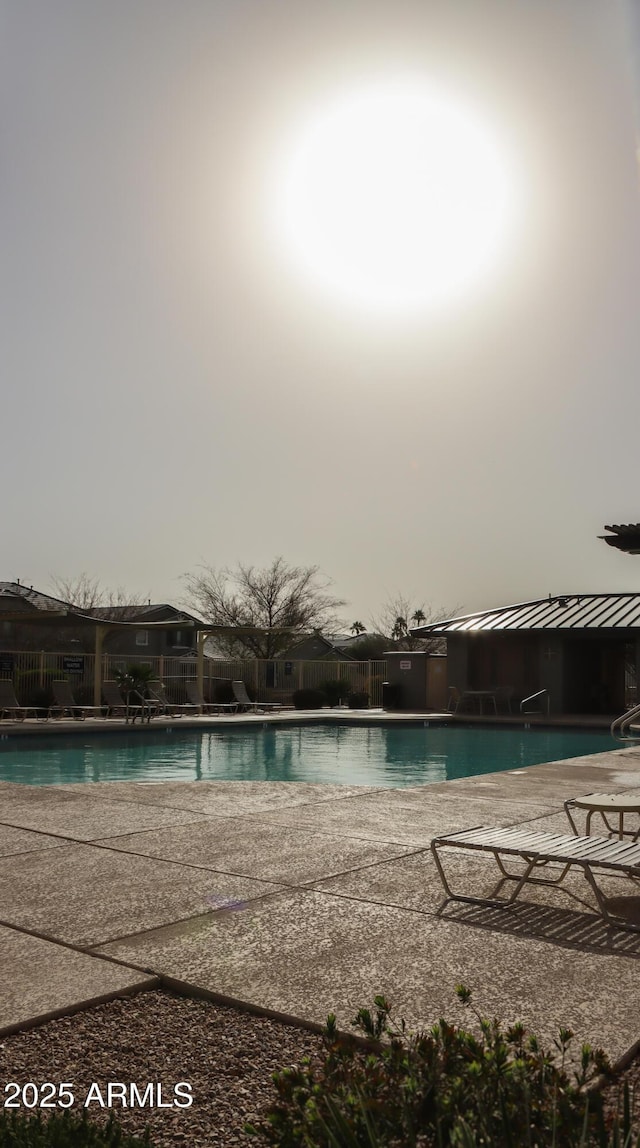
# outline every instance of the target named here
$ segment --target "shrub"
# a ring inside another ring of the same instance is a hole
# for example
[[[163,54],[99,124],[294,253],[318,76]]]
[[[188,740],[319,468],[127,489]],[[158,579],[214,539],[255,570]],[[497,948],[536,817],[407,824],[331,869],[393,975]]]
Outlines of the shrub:
[[[552,1051],[547,1050],[518,1023],[503,1029],[497,1020],[484,1020],[473,1008],[479,1027],[479,1036],[440,1019],[429,1031],[412,1034],[392,1023],[390,1006],[383,997],[376,997],[374,1011],[360,1009],[354,1023],[370,1042],[365,1048],[339,1038],[333,1013],[326,1022],[324,1062],[316,1069],[308,1060],[274,1075],[277,1097],[260,1126],[247,1126],[246,1131],[279,1148],[337,1148],[534,1148],[639,1148],[640,1140],[632,1131],[627,1092],[622,1126],[606,1128],[602,1097],[585,1089],[601,1073],[610,1071],[604,1052],[583,1045],[578,1068],[571,1074],[566,1062],[573,1033],[561,1029]],[[464,1007],[471,1008],[471,994],[461,985],[456,991]]]
[[[348,700],[348,707],[351,709],[366,709],[369,705],[369,693],[362,691],[360,692],[354,692],[349,695]]]
[[[329,679],[320,683],[318,688],[325,696],[327,704],[332,708],[348,698],[351,691],[351,687],[349,681],[345,679]]]
[[[217,702],[221,704],[229,704],[235,701],[231,679],[227,680],[220,679],[210,682],[209,689],[210,696],[207,700],[211,702]],[[247,687],[247,692],[252,701],[256,699],[252,697],[252,690]],[[207,692],[205,683],[205,697]]]
[[[0,1112],[0,1148],[152,1148],[147,1132],[143,1138],[126,1135],[113,1116],[106,1125],[99,1125],[89,1120],[85,1114],[79,1116],[66,1112],[62,1113],[54,1112],[45,1121],[39,1115],[5,1112]]]
[[[55,680],[59,680],[64,676],[59,670],[45,669],[41,671],[37,669],[16,672],[15,689],[18,700],[21,705],[28,706],[49,707],[53,701],[51,683]]]
[[[233,690],[232,679],[220,678],[204,679],[203,690],[204,700],[209,703],[213,703],[218,702],[222,704],[234,703],[236,700]],[[245,682],[245,686],[249,699],[253,702],[257,700],[257,692],[253,682]]]
[[[94,697],[94,688],[92,684],[85,684],[87,683],[76,686],[73,690],[73,695],[75,700],[78,705],[93,705]]]
[[[326,696],[321,690],[312,688],[303,688],[295,691],[292,696],[293,705],[297,710],[308,709],[318,709],[323,707],[327,702]]]

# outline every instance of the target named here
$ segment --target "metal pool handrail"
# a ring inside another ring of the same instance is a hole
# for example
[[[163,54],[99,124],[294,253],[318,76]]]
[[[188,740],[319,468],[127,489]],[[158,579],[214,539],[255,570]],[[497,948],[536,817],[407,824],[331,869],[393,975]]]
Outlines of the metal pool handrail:
[[[523,699],[520,703],[520,712],[522,713],[543,712],[538,710],[530,711],[525,711],[524,707],[526,703],[544,696],[546,697],[546,710],[547,716],[550,712],[550,700],[549,691],[545,688]]]
[[[638,740],[632,736],[625,735],[624,731],[636,718],[640,717],[640,704],[626,711],[626,712],[612,722],[610,730],[612,736],[621,740]]]

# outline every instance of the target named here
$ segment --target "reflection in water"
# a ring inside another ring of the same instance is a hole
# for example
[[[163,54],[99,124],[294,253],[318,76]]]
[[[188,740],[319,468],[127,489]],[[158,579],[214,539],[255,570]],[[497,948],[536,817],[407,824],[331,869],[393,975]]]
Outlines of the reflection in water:
[[[248,780],[314,782],[395,787],[428,783],[481,774],[617,748],[617,744],[605,732],[424,725],[323,725],[243,727],[207,730],[150,730],[141,735],[125,732],[48,737],[8,737],[0,742],[0,779],[37,785],[110,780],[152,781],[173,780]]]

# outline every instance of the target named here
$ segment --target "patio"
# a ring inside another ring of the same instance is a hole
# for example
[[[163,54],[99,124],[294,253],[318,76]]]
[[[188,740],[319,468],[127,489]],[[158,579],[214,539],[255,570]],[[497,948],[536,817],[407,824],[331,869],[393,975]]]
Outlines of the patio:
[[[322,1023],[331,1009],[345,1028],[357,1009],[383,991],[412,1026],[430,1024],[441,1015],[455,1016],[454,986],[461,981],[473,990],[480,1011],[509,1021],[518,1018],[549,1039],[565,1024],[617,1060],[631,1052],[640,1036],[634,1000],[640,954],[640,935],[606,928],[567,894],[530,886],[523,901],[510,911],[451,904],[438,916],[443,893],[428,847],[433,836],[481,824],[568,829],[562,802],[572,795],[640,787],[640,749],[633,748],[508,772],[407,789],[250,782],[118,783],[36,788],[0,783],[0,957],[4,973],[0,997],[0,1033],[12,1031],[99,1000],[165,982],[308,1023]],[[467,890],[492,881],[482,858],[456,858]],[[631,893],[619,878],[610,878],[607,893]],[[585,898],[585,883],[577,878],[566,887]]]

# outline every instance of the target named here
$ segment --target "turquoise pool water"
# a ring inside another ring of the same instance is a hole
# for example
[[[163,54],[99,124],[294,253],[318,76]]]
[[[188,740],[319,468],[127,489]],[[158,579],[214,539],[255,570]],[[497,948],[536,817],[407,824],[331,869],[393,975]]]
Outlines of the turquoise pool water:
[[[398,787],[448,780],[620,748],[606,732],[424,725],[317,725],[293,727],[239,727],[234,729],[153,731],[133,734],[125,732],[48,737],[8,737],[0,739],[0,780],[38,785],[125,780],[135,781],[252,780],[353,784]]]

